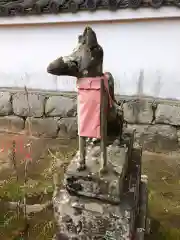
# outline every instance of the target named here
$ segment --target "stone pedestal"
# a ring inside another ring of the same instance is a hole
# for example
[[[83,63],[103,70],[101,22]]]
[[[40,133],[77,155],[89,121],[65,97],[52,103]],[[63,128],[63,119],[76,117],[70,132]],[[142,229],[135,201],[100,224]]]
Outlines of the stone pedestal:
[[[54,199],[55,216],[58,228],[59,239],[71,239],[84,240],[111,239],[116,240],[131,239],[135,226],[136,216],[138,212],[139,187],[141,171],[141,148],[133,149],[134,136],[134,132],[126,132],[123,137],[124,140],[119,145],[115,142],[107,147],[108,157],[108,166],[109,172],[104,175],[100,175],[100,146],[87,146],[87,160],[86,158],[87,168],[85,171],[78,171],[78,153],[71,162],[66,172],[63,187],[57,194]]]

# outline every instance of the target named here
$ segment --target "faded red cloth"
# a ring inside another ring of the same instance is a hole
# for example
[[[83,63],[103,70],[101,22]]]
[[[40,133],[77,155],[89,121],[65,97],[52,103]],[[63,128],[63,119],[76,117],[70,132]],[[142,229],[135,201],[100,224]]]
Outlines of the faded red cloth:
[[[101,98],[100,93],[101,81],[103,78],[105,87],[109,96],[109,107],[113,106],[112,105],[112,100],[109,93],[108,80],[108,78],[104,75],[105,76],[90,78],[84,78],[78,79],[77,83],[78,97],[78,132],[79,136],[81,136],[93,138],[101,138],[100,127],[100,100]]]

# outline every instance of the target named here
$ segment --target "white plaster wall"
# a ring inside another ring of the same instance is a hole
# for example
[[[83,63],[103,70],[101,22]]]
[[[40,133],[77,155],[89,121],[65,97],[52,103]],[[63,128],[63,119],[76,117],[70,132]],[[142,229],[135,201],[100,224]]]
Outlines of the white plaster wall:
[[[144,85],[143,90],[144,94],[159,97],[175,98],[180,99],[180,33],[179,28],[180,24],[180,20],[158,20],[160,21],[138,22],[128,22],[93,24],[90,25],[95,29],[100,43],[104,49],[104,71],[111,71],[116,81],[116,93],[132,95],[137,93],[137,86],[140,70],[144,70]],[[57,77],[47,74],[46,70],[48,63],[61,55],[66,55],[75,47],[77,40],[77,35],[83,31],[85,24],[58,24],[60,25],[38,26],[0,27],[0,37],[1,41],[0,48],[0,87],[22,87],[25,85],[30,88],[36,88],[54,90],[70,91],[75,90],[75,79],[68,77]]]

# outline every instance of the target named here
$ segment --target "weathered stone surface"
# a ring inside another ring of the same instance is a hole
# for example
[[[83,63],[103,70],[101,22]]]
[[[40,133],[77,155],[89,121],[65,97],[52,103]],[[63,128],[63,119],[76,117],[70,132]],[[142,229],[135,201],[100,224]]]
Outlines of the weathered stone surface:
[[[76,117],[73,117],[69,118],[63,118],[58,121],[58,124],[60,129],[58,135],[58,137],[63,138],[76,138],[77,136],[78,128],[77,123],[77,119]]]
[[[29,103],[30,109],[30,113],[29,110],[27,99],[25,92],[19,92],[15,94],[12,97],[13,111],[16,115],[21,116],[28,117],[26,116],[35,117],[42,117],[44,113],[44,103],[45,97],[39,94],[33,93],[29,93],[28,96]]]
[[[178,150],[178,138],[176,128],[168,125],[161,125],[157,124],[159,125],[130,125],[128,126],[136,129],[135,137],[136,135],[136,141],[141,144],[143,145],[143,149],[146,150],[156,152],[160,152],[173,151]]]
[[[124,240],[129,239],[131,228],[129,216],[129,212],[122,209],[117,205],[112,205],[105,202],[101,202],[94,199],[90,199],[82,198],[74,196],[70,196],[66,190],[62,189],[54,199],[55,219],[57,220],[58,230],[59,230],[57,236],[59,236],[59,239],[67,239],[92,240],[109,239]]]
[[[67,170],[66,175],[69,179],[71,183],[71,189],[78,185],[82,187],[80,188],[82,189],[72,190],[77,192],[82,195],[87,196],[93,197],[99,199],[104,199],[115,202],[119,202],[121,191],[122,193],[123,179],[127,170],[128,162],[128,151],[127,147],[121,147],[113,144],[107,147],[107,155],[109,174],[105,175],[100,178],[99,176],[99,172],[102,165],[100,146],[88,146],[86,151],[87,155],[86,161],[87,171],[86,170],[82,172],[78,172],[79,162],[78,153],[71,162]],[[93,174],[92,179],[84,179],[83,177],[89,175]],[[77,176],[77,179],[74,178]]]
[[[164,104],[159,104],[156,111],[156,118],[155,122],[158,123],[168,124],[173,125],[180,126],[180,106],[175,106]]]
[[[58,123],[56,119],[52,118],[43,118],[45,119],[37,118],[30,117],[26,119],[25,126],[26,129],[29,133],[29,127],[31,130],[32,135],[39,137],[51,137],[53,138],[57,136],[58,130]]]
[[[123,145],[120,147],[114,143],[108,146],[108,155],[109,173],[101,175],[98,171],[100,166],[98,161],[100,157],[99,145],[90,145],[87,147],[89,159],[87,158],[88,163],[87,169],[81,172],[77,171],[75,166],[76,164],[78,154],[73,158],[74,164],[71,162],[65,175],[65,181],[61,190],[54,192],[53,204],[54,208],[54,214],[57,225],[57,236],[61,239],[76,239],[83,240],[112,239],[121,240],[130,239],[132,231],[133,231],[139,205],[135,203],[139,201],[139,186],[141,175],[140,169],[141,161],[141,151],[138,147],[137,151],[132,150],[132,157],[131,172],[126,175],[126,187],[121,188],[124,193],[122,198],[117,194],[120,190],[114,186],[118,186],[118,181],[124,170],[127,174],[126,167],[128,162],[125,156],[126,154],[126,146],[123,151]],[[105,201],[99,199],[99,195],[105,195],[109,193]],[[112,204],[112,201],[118,196],[120,203]],[[108,183],[113,183],[114,190],[110,189]],[[75,190],[76,194],[70,190],[70,188]],[[79,180],[74,183],[72,180]],[[89,197],[86,195],[89,191]],[[115,178],[117,181],[113,182]]]
[[[3,116],[5,117],[0,117],[0,131],[5,131],[18,132],[24,129],[24,120],[22,118],[15,116]]]
[[[45,114],[48,116],[54,116],[67,117],[71,117],[76,116],[77,110],[77,105],[76,100],[68,98],[69,97],[57,96],[52,96],[51,98],[50,96],[46,103],[45,108]]]
[[[141,140],[140,142],[142,136],[144,133],[145,132],[146,132],[148,127],[150,126],[148,125],[140,125],[132,124],[128,124],[128,129],[132,129],[134,130],[135,128],[135,142],[139,143],[137,144],[142,144]]]
[[[132,100],[125,103],[124,102],[123,108],[124,106],[124,116],[125,120],[129,123],[133,123],[134,124],[139,123],[150,124],[153,118],[152,103],[151,103],[146,100],[140,99],[142,100]]]
[[[12,112],[11,96],[12,95],[8,92],[0,92],[0,115],[3,116],[11,114]]]

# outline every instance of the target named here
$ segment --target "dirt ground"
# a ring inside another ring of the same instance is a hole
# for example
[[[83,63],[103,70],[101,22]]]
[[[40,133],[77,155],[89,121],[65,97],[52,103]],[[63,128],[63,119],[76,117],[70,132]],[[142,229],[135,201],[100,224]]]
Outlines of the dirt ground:
[[[150,215],[152,219],[152,232],[148,239],[158,239],[162,240],[165,239],[180,240],[180,155],[175,153],[167,155],[161,154],[149,153],[145,152],[143,155],[143,172],[148,175],[149,183],[149,209]]]
[[[25,192],[27,195],[27,203],[32,204],[36,203],[41,204],[51,199],[53,190],[53,180],[52,175],[54,160],[59,161],[59,167],[58,171],[62,171],[62,179],[65,166],[77,150],[77,141],[66,141],[51,139],[39,139],[27,137],[20,135],[6,135],[0,134],[0,199],[7,201],[19,201],[23,199]],[[180,240],[180,155],[174,154],[167,155],[143,152],[143,172],[148,175],[149,181],[149,213],[152,219],[152,232],[147,239],[171,240]],[[46,240],[52,238],[54,229],[53,212],[51,208],[48,208],[31,216],[30,223],[30,235],[29,239]],[[0,204],[0,239],[4,240],[17,239],[13,237],[19,233],[24,225],[22,214],[18,215],[16,210],[8,211]],[[24,167],[27,160],[29,161],[28,168],[28,177],[26,185],[24,187]],[[16,140],[16,158],[14,162],[11,151],[12,147],[12,140]],[[23,147],[30,142],[30,149]],[[17,166],[13,165],[15,161]]]
[[[22,201],[26,193],[27,196],[27,204],[44,204],[52,199],[53,187],[53,170],[54,172],[56,162],[58,162],[59,167],[55,169],[62,174],[61,177],[63,178],[64,167],[66,166],[76,151],[77,147],[77,141],[66,141],[51,139],[39,139],[22,135],[0,135],[0,199],[2,200],[0,203],[0,239],[5,240],[10,240],[20,239],[20,237],[14,237],[20,234],[24,226],[24,221],[22,211],[18,213],[17,208],[12,210],[7,210],[4,206],[4,202],[14,201],[12,202]],[[38,211],[30,217],[29,240],[35,240],[33,239],[41,240],[52,239],[54,229],[53,212],[52,207],[42,210],[44,211]],[[16,140],[15,155],[15,159],[13,159],[14,154],[12,154],[12,141]],[[25,179],[24,171],[26,162],[28,161],[27,170],[27,181],[25,186]],[[30,148],[26,147],[27,144],[30,144]],[[16,166],[13,165],[15,161]]]

